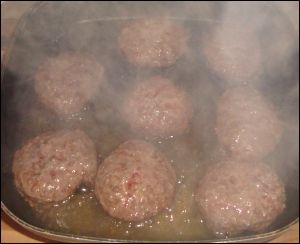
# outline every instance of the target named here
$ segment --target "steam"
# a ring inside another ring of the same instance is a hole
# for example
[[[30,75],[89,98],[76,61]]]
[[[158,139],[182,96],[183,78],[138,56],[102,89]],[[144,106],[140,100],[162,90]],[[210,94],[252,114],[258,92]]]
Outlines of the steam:
[[[145,79],[154,75],[161,75],[172,80],[190,92],[195,105],[195,121],[206,121],[212,118],[211,113],[216,107],[218,95],[233,83],[208,72],[205,57],[200,55],[201,45],[199,41],[200,36],[206,36],[208,32],[213,32],[223,26],[237,25],[241,28],[248,30],[260,40],[260,46],[250,52],[261,52],[263,60],[259,78],[255,80],[239,81],[248,84],[263,92],[279,111],[286,126],[292,128],[298,128],[296,124],[299,120],[299,116],[294,110],[289,112],[289,102],[294,107],[300,107],[294,102],[299,96],[298,87],[299,71],[297,67],[299,54],[299,38],[298,15],[299,4],[293,3],[283,4],[257,3],[227,2],[223,3],[195,2],[179,2],[175,3],[161,2],[129,2],[123,3],[115,2],[87,3],[79,2],[71,6],[69,3],[43,5],[40,10],[36,9],[34,13],[28,17],[28,22],[21,33],[14,50],[8,68],[18,80],[18,85],[28,87],[15,97],[17,108],[21,115],[29,119],[31,112],[35,117],[40,113],[43,118],[42,106],[37,102],[36,110],[29,111],[26,116],[24,110],[24,103],[29,107],[34,103],[28,97],[32,98],[33,91],[28,88],[33,81],[34,75],[38,66],[50,56],[54,56],[66,51],[87,53],[96,57],[99,62],[105,67],[106,80],[91,104],[95,106],[97,119],[101,123],[115,114],[124,96],[134,82]],[[127,61],[120,51],[117,42],[120,33],[129,20],[142,17],[160,17],[177,22],[185,28],[189,36],[188,49],[184,56],[172,66],[160,69],[151,69],[135,67]],[[57,126],[64,128],[66,121],[62,119],[53,124],[55,115],[51,114],[51,128]],[[74,116],[73,120],[85,121],[86,115],[91,111],[87,108],[81,115]],[[202,135],[199,131],[203,131],[203,122],[192,129]],[[292,161],[299,157],[295,151]],[[206,94],[209,92],[216,95],[212,98]],[[43,127],[48,121],[42,120]],[[107,107],[103,111],[103,103]],[[94,130],[89,134],[95,134]]]
[[[9,100],[7,111],[15,111],[17,115],[9,117],[10,121],[18,118],[17,129],[21,134],[16,136],[15,143],[21,142],[46,130],[76,126],[83,127],[96,142],[101,155],[106,155],[119,144],[134,136],[118,116],[118,109],[124,97],[135,82],[156,75],[161,75],[172,80],[190,94],[195,108],[191,131],[185,138],[176,138],[168,148],[168,141],[160,147],[168,149],[170,158],[173,154],[173,146],[184,144],[184,156],[194,155],[184,159],[179,156],[173,160],[181,167],[182,161],[196,163],[195,155],[205,162],[210,153],[217,149],[212,146],[217,143],[214,133],[215,114],[218,98],[224,90],[233,85],[246,82],[262,92],[276,107],[284,124],[286,133],[281,143],[267,160],[274,165],[286,183],[291,173],[296,174],[299,160],[299,14],[299,3],[287,3],[287,7],[282,3],[212,2],[113,2],[46,3],[28,17],[27,22],[19,33],[7,69],[13,74],[14,80],[4,75],[4,82],[11,83],[15,91],[11,97],[6,95],[5,99]],[[32,88],[33,78],[38,66],[48,58],[65,51],[87,53],[94,56],[105,68],[105,80],[95,97],[80,114],[68,119],[57,119],[56,115],[46,109],[39,101]],[[151,69],[136,67],[128,62],[118,47],[118,36],[129,20],[142,17],[162,17],[177,22],[185,28],[189,36],[187,52],[171,67]],[[259,39],[260,46],[251,52],[262,52],[262,64],[259,78],[255,80],[240,81],[233,83],[210,72],[205,57],[201,56],[200,35],[204,36],[222,26],[225,22],[228,27],[232,23],[248,30]],[[201,153],[194,153],[197,149]]]
[[[280,143],[271,154],[266,159],[275,169],[282,178],[289,188],[296,186],[298,168],[299,154],[299,71],[299,3],[293,2],[284,3],[284,2],[269,3],[265,2],[260,3],[226,2],[223,9],[222,16],[222,25],[230,26],[238,24],[240,28],[244,28],[250,31],[252,35],[259,39],[260,45],[257,49],[253,49],[251,53],[262,52],[262,61],[261,74],[257,80],[246,80],[247,84],[254,87],[262,92],[275,106],[283,123],[284,131],[284,135]],[[235,85],[239,85],[239,82],[224,81],[228,86]],[[246,82],[241,80],[240,83]]]

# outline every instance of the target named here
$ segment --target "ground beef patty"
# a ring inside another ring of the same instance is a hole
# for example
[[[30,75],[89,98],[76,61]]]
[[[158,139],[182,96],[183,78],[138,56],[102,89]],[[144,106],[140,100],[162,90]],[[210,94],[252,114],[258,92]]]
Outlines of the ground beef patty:
[[[35,76],[35,90],[44,104],[51,109],[61,115],[72,114],[80,111],[84,106],[96,93],[103,78],[103,67],[92,57],[87,55],[76,53],[64,53],[54,57],[49,58],[42,64],[41,64]]]
[[[76,188],[83,182],[93,186],[97,168],[97,160],[96,151],[93,143],[83,131],[79,130],[65,130],[61,131],[42,134],[26,142],[24,146],[18,150],[15,154],[13,162],[13,171],[15,183],[18,190],[24,197],[33,202],[42,203],[46,203],[55,202],[63,200],[73,193]]]
[[[207,224],[216,235],[225,236],[237,235],[247,231],[259,232],[265,230],[285,208],[285,192],[283,184],[273,170],[265,164],[256,162],[246,162],[233,159],[221,162],[212,166],[201,180],[197,192],[196,199],[201,212],[206,220]]]
[[[183,28],[170,20],[158,18],[150,18],[146,19],[138,19],[131,21],[128,25],[123,28],[119,38],[119,46],[130,62],[138,66],[159,67],[169,66],[175,63],[180,56],[182,56],[186,49],[187,41],[187,34]]]
[[[165,157],[150,144],[143,141],[135,140],[131,140],[122,144],[114,151],[104,161],[99,167],[96,179],[95,190],[96,195],[103,207],[111,216],[129,221],[139,221],[155,215],[161,210],[171,205],[174,193],[176,181],[176,176],[174,170]]]
[[[236,156],[249,157],[263,157],[273,150],[280,140],[282,133],[282,125],[273,107],[264,98],[258,91],[244,86],[240,86],[234,88],[228,89],[221,97],[218,104],[216,127],[216,131],[219,141],[223,145]]]
[[[201,49],[212,71],[227,82],[231,84],[239,84],[257,79],[262,70],[262,59],[260,45],[257,37],[254,32],[249,30],[241,25],[230,22],[226,22],[213,29],[212,33],[207,33],[207,35],[201,37]]]
[[[126,120],[133,130],[148,136],[155,137],[168,137],[181,134],[188,130],[190,122],[193,112],[192,105],[186,92],[173,84],[170,80],[157,76],[156,76],[144,81],[138,82],[131,93],[125,99],[121,108],[122,110],[123,118]]]

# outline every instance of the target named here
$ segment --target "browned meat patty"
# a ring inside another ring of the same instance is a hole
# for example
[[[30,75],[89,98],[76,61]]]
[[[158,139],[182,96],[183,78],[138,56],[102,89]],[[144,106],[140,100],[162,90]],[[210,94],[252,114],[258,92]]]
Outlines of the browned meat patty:
[[[271,168],[265,164],[259,163],[239,161],[232,159],[217,164],[212,166],[201,180],[198,188],[196,197],[199,208],[204,217],[207,224],[216,235],[223,236],[227,236],[238,235],[245,231],[260,232],[270,225],[285,208],[285,190],[282,182]]]
[[[18,190],[24,197],[33,202],[42,203],[46,203],[55,202],[63,200],[73,193],[76,188],[83,182],[93,186],[97,168],[97,160],[96,151],[93,143],[83,131],[79,130],[68,131],[67,130],[50,133],[46,133],[29,140],[25,145],[16,152],[13,161],[13,171],[15,183]]]
[[[173,199],[176,181],[176,176],[174,170],[167,160],[155,147],[148,143],[137,140],[132,140],[122,144],[114,151],[104,161],[99,167],[96,179],[95,188],[95,193],[103,207],[111,216],[129,221],[139,221],[155,215],[160,211],[170,206]]]
[[[259,92],[251,88],[241,86],[229,89],[221,96],[218,105],[216,127],[216,131],[219,141],[223,145],[236,156],[249,157],[261,157],[265,156],[272,151],[281,139],[282,131],[282,125],[273,107],[264,98]]]
[[[192,105],[185,91],[174,85],[170,80],[157,76],[136,84],[132,92],[127,97],[123,103],[122,112],[124,119],[128,122],[132,129],[148,136],[157,137],[168,137],[181,134],[188,130],[190,121],[193,113]]]
[[[229,83],[238,84],[236,83],[248,82],[256,79],[262,70],[262,59],[259,41],[253,32],[249,31],[241,25],[230,22],[225,22],[224,24],[219,26],[212,32],[207,34],[204,38],[202,36],[201,43],[202,51],[211,69],[221,78],[225,80]]]
[[[119,44],[120,48],[124,53],[129,61],[130,62],[138,66],[160,67],[169,66],[175,63],[179,57],[183,55],[186,49],[187,41],[187,34],[181,26],[174,23],[170,20],[157,18],[149,18],[147,19],[137,19],[130,22],[122,31],[119,38]]]
[[[96,93],[103,78],[103,67],[93,58],[87,55],[76,53],[63,53],[56,57],[50,58],[40,65],[35,76],[35,90],[44,104],[51,109],[61,115],[71,114],[79,112],[84,106]]]

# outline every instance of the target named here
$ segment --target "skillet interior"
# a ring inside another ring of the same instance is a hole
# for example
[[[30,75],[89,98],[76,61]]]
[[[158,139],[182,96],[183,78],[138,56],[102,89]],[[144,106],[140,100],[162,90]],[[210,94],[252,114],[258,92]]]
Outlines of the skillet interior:
[[[45,3],[37,5],[32,12],[22,19],[17,30],[9,61],[1,85],[1,196],[2,202],[11,213],[31,225],[47,229],[43,222],[38,219],[17,192],[14,186],[11,170],[11,164],[14,153],[26,139],[30,138],[44,131],[65,127],[65,122],[59,121],[55,115],[44,109],[42,105],[37,102],[37,98],[32,88],[32,77],[38,64],[48,57],[56,54],[63,50],[71,50],[92,51],[103,63],[107,70],[107,80],[112,81],[110,85],[118,92],[125,90],[131,85],[126,82],[140,76],[149,75],[148,71],[143,69],[132,71],[131,67],[125,61],[113,48],[113,43],[110,48],[104,48],[114,40],[123,24],[123,20],[109,20],[109,18],[128,18],[128,16],[146,16],[151,13],[163,14],[167,12],[174,16],[178,7],[173,3],[161,3],[153,4],[145,10],[142,4],[126,3],[122,4],[103,2],[96,5],[79,3],[75,7],[65,2],[58,7],[57,3]],[[282,140],[274,152],[267,159],[274,166],[285,183],[287,194],[287,205],[285,213],[275,222],[269,231],[281,228],[298,218],[299,214],[299,92],[299,49],[297,46],[287,63],[288,71],[283,70],[266,73],[264,77],[267,82],[257,85],[280,110],[281,115],[285,120],[286,129]],[[199,56],[191,54],[189,59],[179,60],[173,67],[152,71],[157,74],[167,74],[170,78],[174,78],[190,92],[199,91],[200,96],[204,95],[205,91],[200,92],[198,77],[211,80],[213,88],[211,88],[213,100],[206,98],[203,104],[209,104],[213,107],[214,102],[225,88],[221,79],[210,72],[204,61]],[[197,34],[203,34],[207,28],[207,21],[200,21],[204,14],[200,11],[199,15],[195,15],[181,22],[192,31],[190,45],[197,47]],[[214,128],[204,127],[208,133],[197,132],[198,127],[194,126],[195,134],[203,138],[200,142],[197,138],[196,143],[201,144],[206,138],[208,142],[201,145],[199,151],[203,152],[213,150],[214,141],[209,133]],[[97,104],[103,104],[96,108],[92,103],[87,111],[93,111],[97,109],[104,109],[106,105],[113,102],[109,100],[110,94],[104,98],[96,98]],[[218,21],[222,19],[222,6],[213,6],[213,10],[210,14]],[[98,121],[88,113],[81,116],[88,116],[87,124],[81,123],[78,125],[88,129]],[[102,20],[79,25],[78,20],[101,18]],[[122,126],[114,130],[121,133],[120,140],[128,135],[122,135],[124,128]],[[77,122],[70,120],[66,125],[71,127],[78,126]],[[192,77],[189,84],[179,82],[186,77]],[[277,10],[267,8],[262,11],[270,11],[270,16]],[[193,124],[206,124],[207,121],[197,121]],[[199,63],[200,68],[192,65],[195,61]],[[206,153],[201,153],[203,158],[207,157]],[[104,38],[100,33],[108,33]],[[45,31],[43,24],[48,24]],[[93,130],[87,132],[93,135]],[[182,17],[186,17],[183,10]],[[283,15],[282,20],[287,22]],[[206,119],[212,120],[213,116]],[[90,8],[95,10],[90,12]],[[116,31],[106,31],[112,29]]]

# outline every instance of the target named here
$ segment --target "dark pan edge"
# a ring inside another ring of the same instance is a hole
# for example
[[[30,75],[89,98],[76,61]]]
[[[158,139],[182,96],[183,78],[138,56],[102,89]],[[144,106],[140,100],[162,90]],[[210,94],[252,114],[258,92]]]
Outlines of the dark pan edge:
[[[56,231],[52,231],[41,228],[30,224],[19,218],[10,211],[1,200],[1,209],[13,220],[18,224],[27,230],[38,235],[49,239],[58,241],[75,242],[109,242],[113,243],[122,242],[124,243],[129,241],[135,243],[145,243],[150,242],[145,240],[135,240],[113,239],[102,238],[96,237],[92,237],[60,233]],[[201,240],[191,241],[155,241],[153,242],[166,243],[180,243],[184,242],[189,243],[237,243],[258,242],[265,242],[273,239],[277,237],[289,229],[293,225],[299,222],[299,217],[298,217],[290,223],[283,227],[273,231],[261,234],[254,235],[250,236],[222,239]]]

